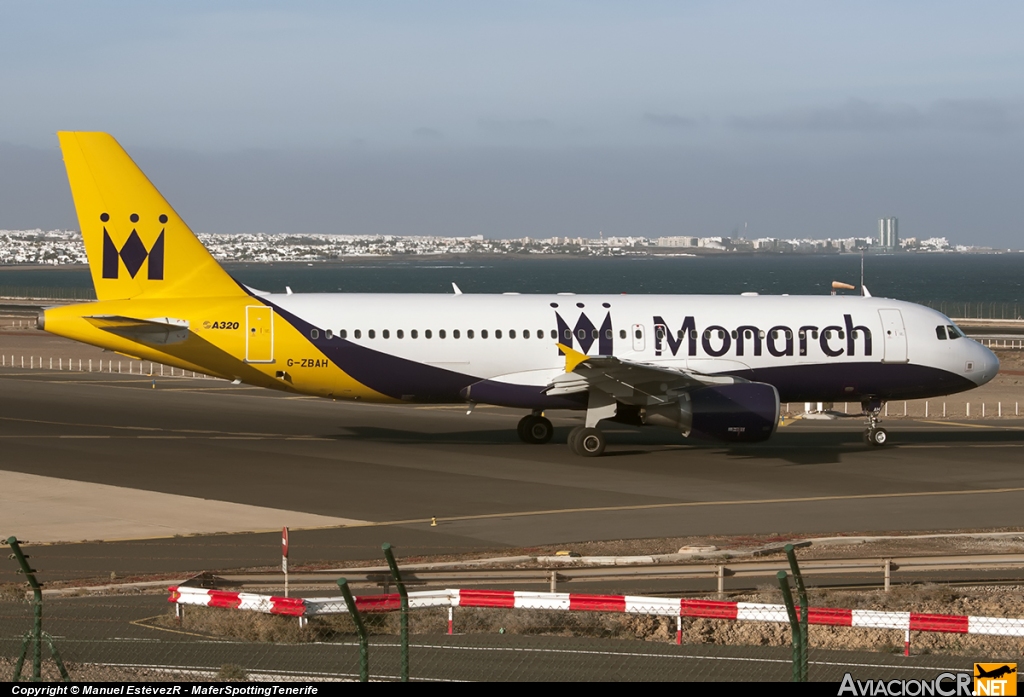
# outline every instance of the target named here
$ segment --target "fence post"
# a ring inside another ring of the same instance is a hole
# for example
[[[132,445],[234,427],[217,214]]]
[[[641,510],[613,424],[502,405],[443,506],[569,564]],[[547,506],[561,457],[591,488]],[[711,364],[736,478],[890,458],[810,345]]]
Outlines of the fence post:
[[[16,559],[21,567],[20,573],[24,574],[33,592],[34,622],[32,632],[26,633],[22,646],[22,651],[16,663],[12,682],[20,681],[22,667],[27,653],[29,640],[32,644],[33,656],[33,673],[32,680],[36,682],[41,681],[41,642],[45,638],[64,682],[70,682],[70,677],[51,637],[42,631],[42,614],[43,608],[41,587],[35,576],[36,571],[29,566],[26,556],[20,548],[20,544],[16,537],[11,536],[6,541],[12,550],[11,558]]]
[[[401,578],[397,563],[394,557],[390,543],[384,543],[382,547],[393,578],[398,589],[401,601],[401,682],[409,682],[409,665],[408,608],[408,594],[404,583]]]
[[[360,682],[369,682],[368,649],[368,635],[347,582],[346,578],[339,578],[336,582],[342,593],[349,611],[355,623],[360,642]]]
[[[805,585],[795,555],[795,547],[791,544],[787,544],[784,548],[792,573],[797,585],[798,597],[800,604],[801,656],[802,682],[808,682],[808,641],[809,605]]]
[[[792,638],[792,682],[803,682],[803,672],[800,659],[802,655],[802,635],[786,573],[785,571],[778,571],[777,576],[790,623]]]

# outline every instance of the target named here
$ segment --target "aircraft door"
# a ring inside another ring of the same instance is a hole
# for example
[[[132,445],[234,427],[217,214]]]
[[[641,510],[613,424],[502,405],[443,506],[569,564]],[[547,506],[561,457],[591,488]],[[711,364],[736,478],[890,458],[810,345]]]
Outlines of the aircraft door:
[[[879,313],[882,323],[884,346],[883,363],[908,363],[908,355],[906,331],[901,312],[897,309],[879,309]]]
[[[270,363],[274,362],[273,351],[273,308],[262,306],[247,306],[246,311],[246,362],[253,363]]]
[[[631,329],[632,335],[632,347],[634,352],[643,352],[645,349],[645,337],[643,324],[634,324]]]

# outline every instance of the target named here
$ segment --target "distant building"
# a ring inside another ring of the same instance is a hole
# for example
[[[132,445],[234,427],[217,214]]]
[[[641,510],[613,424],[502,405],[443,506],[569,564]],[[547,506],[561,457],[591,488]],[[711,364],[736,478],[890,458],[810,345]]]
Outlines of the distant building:
[[[684,236],[676,236],[672,237],[661,237],[656,240],[656,246],[663,247],[697,247],[699,243],[699,239],[696,237]]]
[[[879,219],[879,246],[889,250],[898,250],[900,246],[898,230],[898,220],[895,216]]]

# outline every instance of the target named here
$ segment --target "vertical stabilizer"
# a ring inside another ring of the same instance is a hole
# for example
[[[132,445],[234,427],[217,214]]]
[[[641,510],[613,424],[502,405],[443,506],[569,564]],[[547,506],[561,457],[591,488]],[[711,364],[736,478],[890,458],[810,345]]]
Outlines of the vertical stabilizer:
[[[153,298],[237,296],[245,293],[221,267],[114,138],[108,134],[95,132],[59,132],[59,139],[98,301],[142,297]]]

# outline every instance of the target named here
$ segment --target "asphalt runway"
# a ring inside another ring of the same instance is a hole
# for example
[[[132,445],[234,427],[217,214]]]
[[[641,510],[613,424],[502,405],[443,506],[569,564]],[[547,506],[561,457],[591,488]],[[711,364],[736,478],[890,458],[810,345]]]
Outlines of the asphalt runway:
[[[572,455],[564,443],[568,430],[581,421],[579,415],[552,413],[557,430],[554,442],[538,447],[519,442],[514,431],[520,412],[480,406],[469,416],[462,407],[386,406],[297,397],[210,380],[152,379],[146,376],[7,369],[0,369],[0,471],[42,477],[38,501],[17,501],[32,517],[14,519],[9,500],[0,513],[0,534],[32,539],[14,526],[52,519],[62,512],[47,502],[48,481],[67,481],[120,487],[101,504],[112,515],[143,491],[166,496],[167,506],[151,509],[188,530],[194,511],[226,502],[282,515],[309,515],[349,521],[342,525],[292,530],[292,564],[380,557],[380,543],[390,541],[402,556],[493,550],[591,540],[738,534],[915,531],[1019,527],[1024,499],[1024,420],[889,422],[892,445],[875,449],[862,444],[860,419],[793,422],[766,444],[737,447],[692,444],[669,431],[611,428],[606,457],[585,460]],[[247,520],[246,532],[195,536],[153,535],[141,528],[87,543],[32,546],[33,564],[50,578],[141,574],[273,565],[279,561],[279,533],[272,515],[263,529]],[[61,540],[95,540],[70,522]],[[4,564],[0,583],[16,580]]]

